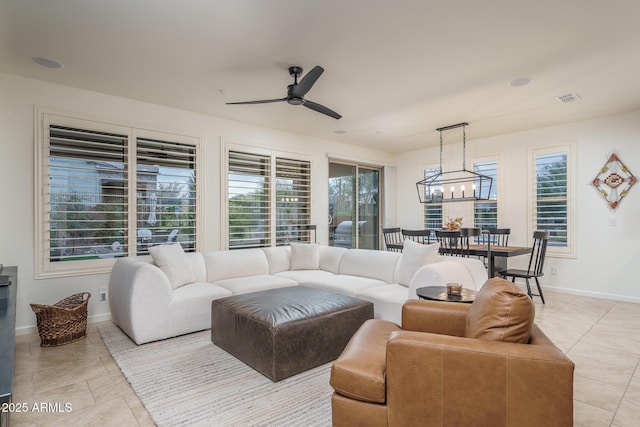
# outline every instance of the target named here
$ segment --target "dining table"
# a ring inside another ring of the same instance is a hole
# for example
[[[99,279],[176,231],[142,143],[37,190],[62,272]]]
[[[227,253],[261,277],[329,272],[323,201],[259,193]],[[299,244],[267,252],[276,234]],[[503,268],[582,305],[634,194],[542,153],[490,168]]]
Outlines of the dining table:
[[[490,247],[486,244],[469,244],[468,255],[486,258],[488,263],[487,270],[489,278],[496,276],[498,272],[507,269],[507,258],[529,254],[532,250],[532,247],[507,246],[497,246],[491,245]],[[461,255],[461,248],[453,249],[441,247],[439,252],[444,255]],[[466,255],[467,251],[465,246],[464,252]]]

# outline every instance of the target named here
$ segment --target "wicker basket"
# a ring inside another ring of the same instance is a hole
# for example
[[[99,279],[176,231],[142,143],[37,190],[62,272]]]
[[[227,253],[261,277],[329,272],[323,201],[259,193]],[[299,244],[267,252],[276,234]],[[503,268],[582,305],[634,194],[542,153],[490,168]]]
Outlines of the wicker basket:
[[[86,337],[87,317],[87,306],[91,294],[87,292],[72,295],[52,305],[30,304],[33,311],[36,315],[38,329],[41,340],[41,347],[53,347],[70,343]]]

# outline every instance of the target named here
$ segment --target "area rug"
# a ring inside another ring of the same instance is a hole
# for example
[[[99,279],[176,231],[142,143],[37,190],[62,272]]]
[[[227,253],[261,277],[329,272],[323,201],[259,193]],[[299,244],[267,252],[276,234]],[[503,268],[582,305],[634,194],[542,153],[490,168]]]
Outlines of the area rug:
[[[115,325],[99,328],[104,343],[114,359],[158,426],[331,426],[331,411],[330,400],[332,389],[329,384],[330,363],[275,383],[216,346],[210,341],[210,331],[205,331],[138,346],[133,342]]]

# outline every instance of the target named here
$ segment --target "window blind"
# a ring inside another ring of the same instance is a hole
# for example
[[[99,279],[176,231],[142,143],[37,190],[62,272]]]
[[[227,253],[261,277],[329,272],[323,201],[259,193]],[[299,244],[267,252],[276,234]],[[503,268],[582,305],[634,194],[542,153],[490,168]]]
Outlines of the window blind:
[[[293,241],[310,242],[313,228],[310,224],[311,210],[311,162],[279,155],[274,152],[247,152],[230,149],[228,153],[227,191],[228,201],[228,245],[229,249],[286,245]]]
[[[196,209],[197,205],[196,192],[196,146],[184,143],[145,138],[136,138],[136,225],[137,253],[148,254],[148,247],[157,244],[179,242],[187,253],[196,249]]]
[[[277,157],[275,161],[276,165],[276,245],[286,245],[293,241],[311,242],[311,229],[307,227],[310,223],[311,189],[311,163],[307,161]]]
[[[474,162],[474,172],[489,176],[493,179],[491,190],[489,196],[489,200],[474,201],[474,227],[485,229],[498,227],[498,170],[497,172],[498,165],[497,161]]]
[[[47,202],[49,241],[49,262],[55,262],[98,258],[103,253],[126,253],[128,244],[127,233],[127,191],[128,139],[127,135],[95,131],[77,128],[49,125],[49,132],[47,164],[48,175]]]
[[[534,223],[537,230],[546,230],[550,232],[549,246],[562,247],[568,246],[568,172],[568,153],[562,152],[536,154],[535,159],[536,183],[535,187],[536,195],[536,202]]]
[[[443,226],[443,207],[441,203],[438,204],[431,203],[427,204],[423,204],[423,209],[424,229],[441,229]],[[423,174],[425,178],[433,175],[440,172],[440,168],[425,168]],[[433,183],[437,186],[441,184],[438,181]],[[425,195],[424,199],[426,200],[430,195]]]
[[[271,246],[271,234],[270,230],[271,214],[271,157],[266,155],[247,153],[229,150],[228,155],[227,193],[228,199],[228,244],[230,249]]]

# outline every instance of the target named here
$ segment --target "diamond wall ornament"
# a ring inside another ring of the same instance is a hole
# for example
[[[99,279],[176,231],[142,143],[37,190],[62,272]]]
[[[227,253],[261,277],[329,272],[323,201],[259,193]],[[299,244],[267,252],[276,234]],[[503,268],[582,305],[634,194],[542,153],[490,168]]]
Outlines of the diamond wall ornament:
[[[597,176],[593,179],[592,184],[601,194],[611,209],[614,210],[618,207],[621,201],[628,193],[631,187],[636,183],[637,179],[629,170],[619,158],[616,153],[612,153],[602,168]]]

